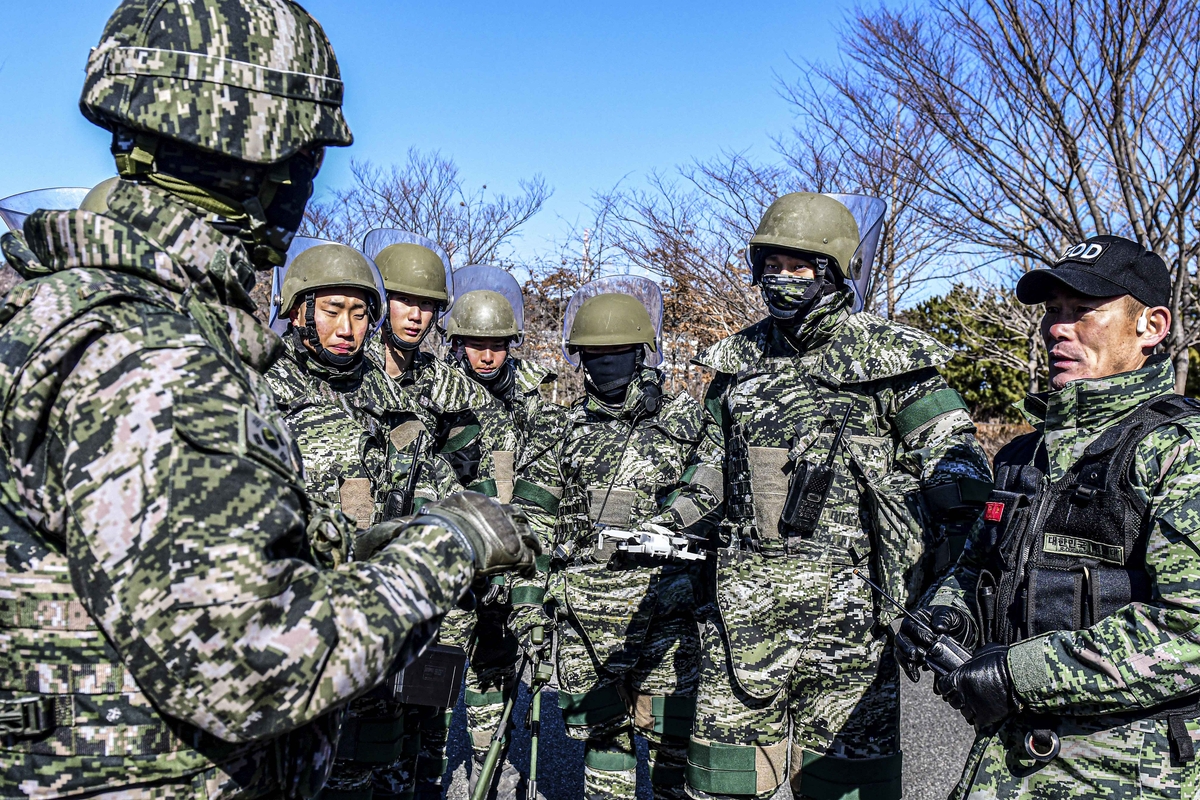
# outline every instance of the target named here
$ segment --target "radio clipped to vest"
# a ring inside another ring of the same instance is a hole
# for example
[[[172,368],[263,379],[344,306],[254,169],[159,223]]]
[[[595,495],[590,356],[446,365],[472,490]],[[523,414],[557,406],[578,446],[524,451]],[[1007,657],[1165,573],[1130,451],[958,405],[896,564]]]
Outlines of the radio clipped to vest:
[[[850,405],[843,416],[824,463],[814,463],[805,458],[797,462],[788,485],[788,490],[779,520],[779,529],[804,537],[810,536],[815,532],[834,480],[834,461],[841,444],[854,405]]]

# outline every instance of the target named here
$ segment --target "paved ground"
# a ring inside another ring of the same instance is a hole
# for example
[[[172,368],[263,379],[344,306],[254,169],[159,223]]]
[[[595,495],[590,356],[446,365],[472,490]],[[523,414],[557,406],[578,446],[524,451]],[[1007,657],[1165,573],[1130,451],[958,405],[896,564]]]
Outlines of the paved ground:
[[[972,739],[972,732],[958,714],[930,692],[931,679],[927,674],[919,685],[914,685],[902,678],[902,730],[905,770],[904,800],[944,800],[959,775]],[[543,699],[542,742],[539,752],[539,793],[547,800],[577,800],[582,797],[582,744],[564,737],[555,691],[547,689]],[[467,765],[469,746],[466,735],[464,710],[460,699],[453,723],[449,756],[453,779],[447,797],[451,800],[467,800]],[[525,718],[529,695],[523,688],[514,717],[518,722],[511,759],[523,771],[528,767],[529,733],[521,724]],[[648,787],[648,777],[645,773],[645,755],[643,751],[639,766],[639,786]],[[791,792],[785,786],[776,796],[777,800],[791,798]],[[650,798],[649,791],[643,791],[638,797]]]

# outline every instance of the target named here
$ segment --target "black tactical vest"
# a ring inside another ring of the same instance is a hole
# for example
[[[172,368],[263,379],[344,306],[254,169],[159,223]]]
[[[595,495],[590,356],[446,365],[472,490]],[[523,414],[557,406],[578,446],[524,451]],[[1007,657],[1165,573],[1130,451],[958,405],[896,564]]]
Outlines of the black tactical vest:
[[[985,507],[985,543],[988,563],[978,582],[977,599],[984,640],[1009,645],[1049,631],[1085,629],[1131,602],[1150,600],[1151,587],[1144,561],[1150,522],[1146,504],[1134,490],[1129,477],[1137,445],[1157,427],[1200,413],[1200,403],[1170,394],[1144,404],[1119,424],[1102,433],[1060,481],[1047,482],[1048,460],[1037,432],[1014,440],[995,456],[996,483]]]

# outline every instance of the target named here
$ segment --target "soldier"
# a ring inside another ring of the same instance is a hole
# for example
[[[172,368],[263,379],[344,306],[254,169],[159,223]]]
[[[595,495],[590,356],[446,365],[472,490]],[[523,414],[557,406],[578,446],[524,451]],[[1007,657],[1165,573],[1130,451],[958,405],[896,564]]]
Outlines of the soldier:
[[[564,352],[585,371],[586,396],[573,406],[554,446],[515,481],[514,502],[526,504],[535,530],[558,545],[559,558],[551,586],[552,603],[565,620],[558,627],[558,697],[568,735],[584,741],[585,798],[634,798],[636,791],[635,731],[649,743],[651,781],[655,797],[682,797],[687,738],[695,702],[699,640],[695,614],[698,574],[687,562],[670,562],[597,544],[597,525],[631,532],[658,514],[664,501],[683,485],[685,469],[697,444],[701,418],[700,405],[686,393],[663,397],[661,373],[652,367],[662,361],[657,332],[662,315],[658,286],[645,279],[622,275],[584,286],[571,301],[564,327]],[[517,605],[514,625],[528,651],[538,649],[529,636],[535,626],[552,627],[537,596]],[[645,301],[656,310],[653,322]]]
[[[1169,271],[1160,256],[1125,238],[1100,234],[1068,248],[1052,269],[1027,272],[1016,285],[1022,304],[1045,303],[1040,331],[1049,356],[1049,392],[1028,396],[1022,410],[1036,431],[1011,442],[995,456],[996,486],[986,505],[984,522],[921,616],[968,647],[984,644],[969,661],[936,683],[939,692],[975,726],[978,735],[954,798],[1105,797],[1113,800],[1196,796],[1195,740],[1200,739],[1195,631],[1200,622],[1199,494],[1200,404],[1174,395],[1175,375],[1167,356],[1154,354],[1171,329]],[[897,640],[897,652],[915,674],[929,640],[905,623]]]
[[[793,193],[771,203],[750,242],[747,257],[769,313],[768,318],[707,348],[693,362],[716,371],[706,393],[704,437],[687,486],[669,512],[677,527],[715,537],[715,602],[702,611],[702,660],[696,717],[688,754],[687,785],[691,797],[770,796],[788,776],[796,797],[901,797],[898,675],[884,627],[892,617],[850,573],[855,566],[866,568],[900,597],[917,596],[939,554],[948,563],[948,538],[973,520],[989,486],[987,464],[963,402],[936,371],[952,353],[922,333],[857,310],[862,307],[884,203],[873,198]]]
[[[281,352],[280,340],[252,316],[255,271],[281,262],[303,212],[325,146],[351,143],[340,109],[342,86],[332,50],[319,25],[297,5],[281,0],[196,0],[186,3],[137,0],[118,7],[88,63],[80,109],[90,120],[110,130],[121,181],[108,192],[108,212],[35,210],[23,226],[40,275],[16,286],[0,311],[0,428],[0,605],[0,721],[0,792],[7,796],[309,797],[321,786],[332,759],[340,708],[428,643],[440,618],[480,572],[532,559],[517,522],[479,495],[431,505],[418,520],[371,528],[353,543],[359,562],[328,569],[315,564],[309,542],[347,541],[353,534],[340,513],[306,497],[299,457],[262,375]]]
[[[485,406],[488,393],[452,366],[419,348],[452,297],[452,276],[440,246],[425,237],[392,229],[375,229],[366,235],[364,249],[373,256],[381,273],[387,300],[381,335],[371,341],[367,353],[393,381],[403,409],[417,413],[434,434],[434,448],[450,462],[462,487],[487,492],[493,485],[491,452],[483,446],[480,421],[474,409]],[[417,766],[417,797],[440,797],[442,781],[448,765],[446,747],[452,708],[426,708],[420,723],[420,756]],[[466,643],[470,612],[458,608],[446,618],[441,643],[458,648]],[[388,456],[391,463],[398,463],[395,452]]]
[[[534,363],[509,354],[523,341],[523,300],[519,285],[509,273],[497,266],[473,265],[455,271],[456,300],[445,321],[450,362],[486,390],[486,402],[475,409],[481,424],[483,447],[491,452],[495,470],[494,482],[482,490],[506,503],[511,501],[515,474],[548,449],[562,428],[563,408],[543,400],[540,387],[554,379],[554,373]],[[474,624],[465,627],[462,643],[470,654],[465,693],[468,726],[475,763],[471,773],[471,792],[478,780],[493,734],[501,719],[503,708],[517,685],[518,645],[507,623],[513,611],[509,580],[499,575],[480,600]],[[520,774],[501,754],[502,771],[495,775],[492,791],[499,798],[516,798]],[[541,590],[535,581],[516,591],[518,601]]]
[[[296,238],[291,249],[310,244],[286,267],[276,310],[287,322],[283,337],[284,354],[266,374],[278,406],[301,453],[307,490],[355,518],[359,529],[367,528],[374,512],[376,488],[405,481],[415,458],[422,459],[412,509],[455,492],[458,485],[450,465],[427,449],[417,454],[413,443],[423,426],[410,412],[395,411],[400,405],[391,382],[379,367],[364,357],[364,344],[381,315],[382,303],[372,266],[362,254],[346,245]],[[412,791],[419,733],[415,728],[425,711],[397,701],[391,686],[382,686],[353,701],[341,733],[337,759],[321,798],[363,797],[379,782],[376,798]],[[407,444],[399,461],[406,470],[400,475],[383,476],[386,448],[402,438]],[[397,776],[405,776],[397,788]]]

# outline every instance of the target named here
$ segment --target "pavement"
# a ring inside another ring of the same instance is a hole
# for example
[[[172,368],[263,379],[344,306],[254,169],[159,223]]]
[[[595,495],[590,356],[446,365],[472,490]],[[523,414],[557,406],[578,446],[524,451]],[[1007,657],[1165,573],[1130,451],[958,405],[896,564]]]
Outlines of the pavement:
[[[918,685],[902,677],[902,746],[904,753],[904,800],[945,800],[958,778],[973,739],[972,731],[959,714],[931,693],[932,679],[927,673]],[[538,770],[538,794],[546,800],[579,800],[583,795],[582,766],[583,744],[567,738],[564,733],[555,690],[548,688],[543,695]],[[449,757],[452,779],[447,795],[448,800],[467,800],[469,748],[465,725],[465,711],[460,697],[450,734]],[[517,723],[510,759],[525,773],[529,762],[529,732],[523,724],[528,706],[528,687],[523,684],[514,714]],[[639,800],[650,800],[644,745],[639,752]],[[792,799],[791,790],[785,785],[775,796],[776,800]]]

